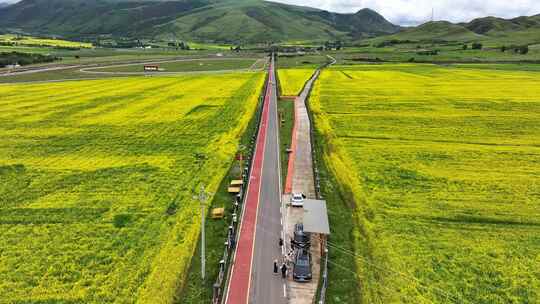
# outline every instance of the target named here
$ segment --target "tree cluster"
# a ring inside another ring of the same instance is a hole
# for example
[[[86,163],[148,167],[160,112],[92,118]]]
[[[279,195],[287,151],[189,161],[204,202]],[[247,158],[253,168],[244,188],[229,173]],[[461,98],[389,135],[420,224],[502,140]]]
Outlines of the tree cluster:
[[[517,54],[520,54],[525,55],[529,53],[529,49],[528,45],[518,46],[513,45],[509,46],[504,46],[504,44],[501,48],[501,52],[511,51]]]
[[[407,40],[403,40],[393,39],[391,40],[386,40],[374,45],[374,46],[378,48],[382,48],[391,46],[399,44],[409,44],[416,43],[419,41]]]
[[[0,52],[0,68],[7,67],[5,66],[18,64],[22,66],[27,65],[41,63],[47,63],[52,62],[58,60],[62,60],[59,58],[54,56],[31,53],[11,52]]]
[[[243,48],[239,45],[233,47],[232,45],[230,48],[231,51],[240,52],[242,49]]]
[[[429,56],[435,56],[439,54],[439,50],[427,50],[423,51],[418,51],[417,53],[418,55]]]
[[[342,41],[336,41],[332,42],[330,41],[326,41],[324,44],[324,49],[327,50],[340,50],[343,48],[343,44]]]
[[[471,47],[474,50],[481,50],[483,49],[483,45],[481,43],[475,42],[474,42]]]
[[[176,48],[178,50],[189,50],[191,49],[188,43],[182,41],[180,42],[169,42],[168,45],[170,47]]]

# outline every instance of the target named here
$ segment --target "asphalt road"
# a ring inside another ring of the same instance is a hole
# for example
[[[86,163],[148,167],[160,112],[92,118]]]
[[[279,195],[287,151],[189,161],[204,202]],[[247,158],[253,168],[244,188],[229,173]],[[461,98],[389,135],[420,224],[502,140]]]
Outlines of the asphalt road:
[[[277,104],[277,96],[274,65],[272,61],[269,68],[268,86],[266,90],[258,135],[242,217],[236,251],[234,255],[230,278],[225,298],[226,304],[286,304],[285,280],[273,273],[273,261],[280,258],[282,254],[278,242],[282,232],[281,211],[281,184],[279,154]]]
[[[261,187],[257,217],[255,239],[250,288],[249,289],[249,304],[287,304],[286,295],[285,280],[273,273],[273,261],[282,257],[281,249],[278,244],[282,232],[281,211],[281,189],[280,164],[277,104],[277,93],[275,79],[275,69],[271,69],[269,77],[269,113],[261,181]]]

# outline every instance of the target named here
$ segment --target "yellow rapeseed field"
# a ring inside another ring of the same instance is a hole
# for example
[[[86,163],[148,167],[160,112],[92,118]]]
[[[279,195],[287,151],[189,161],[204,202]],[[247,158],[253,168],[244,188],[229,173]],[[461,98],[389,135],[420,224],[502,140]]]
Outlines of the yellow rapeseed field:
[[[0,42],[7,42],[14,43],[20,46],[42,46],[57,47],[80,48],[91,48],[94,46],[90,43],[78,42],[64,40],[60,39],[40,38],[28,36],[18,36],[7,34],[3,35],[0,35]]]
[[[324,138],[324,160],[340,183],[341,191],[355,201],[356,272],[360,290],[360,303],[540,303],[540,73],[520,71],[493,71],[465,67],[443,67],[428,65],[363,65],[352,67],[338,66],[324,71],[314,89],[311,100],[317,130]],[[334,254],[350,254],[333,247]]]
[[[281,91],[281,95],[288,96],[295,96],[299,95],[304,86],[305,82],[315,73],[315,69],[301,68],[290,68],[286,69],[278,69],[278,75]]]
[[[264,78],[263,73],[238,73],[234,74],[94,80],[39,84],[0,85],[0,261],[0,303],[171,303],[183,281],[198,238],[200,222],[199,203],[193,200],[193,192],[203,182],[213,194],[230,167],[240,137],[254,113]]]

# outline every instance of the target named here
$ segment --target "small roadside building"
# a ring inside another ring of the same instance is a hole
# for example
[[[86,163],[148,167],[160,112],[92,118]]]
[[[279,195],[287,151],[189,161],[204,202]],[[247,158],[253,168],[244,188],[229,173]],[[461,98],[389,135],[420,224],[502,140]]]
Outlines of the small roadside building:
[[[320,243],[321,252],[321,256],[324,256],[324,251],[326,247],[327,238],[330,234],[330,231],[326,201],[322,200],[317,200],[307,199],[304,200],[303,225],[304,231],[310,233],[318,239]]]

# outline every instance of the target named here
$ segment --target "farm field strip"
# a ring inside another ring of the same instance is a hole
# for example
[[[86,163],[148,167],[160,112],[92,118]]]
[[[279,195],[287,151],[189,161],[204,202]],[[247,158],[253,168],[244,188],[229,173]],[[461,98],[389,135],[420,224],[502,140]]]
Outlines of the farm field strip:
[[[256,70],[261,70],[265,68],[268,63],[268,58],[263,58],[256,60],[249,68],[249,70],[255,71]]]
[[[106,67],[88,68],[81,69],[82,72],[100,74],[104,73],[111,74],[129,74],[134,73],[139,74],[144,73],[143,66],[146,64],[155,64],[164,70],[155,73],[160,74],[186,72],[215,71],[238,70],[247,70],[256,65],[259,59],[253,58],[197,58],[195,59],[190,59],[168,60],[152,62],[148,62],[143,64],[139,63],[133,63],[109,66]]]
[[[299,95],[305,84],[307,80],[309,80],[315,71],[315,68],[291,68],[287,69],[279,69],[278,72],[279,83],[280,83],[281,94],[285,96],[295,96]]]
[[[203,182],[209,192],[214,192],[229,168],[241,134],[254,112],[264,80],[264,73],[232,73],[221,75],[197,75],[147,78],[135,77],[42,84],[0,85],[0,116],[0,224],[0,295],[10,303],[66,302],[81,303],[171,303],[187,271],[199,232],[199,204],[193,201],[193,191]]]
[[[324,160],[339,181],[341,190],[355,200],[355,220],[357,224],[353,231],[356,241],[357,271],[363,303],[534,303],[540,300],[540,184],[540,73],[524,71],[493,71],[463,66],[458,68],[408,64],[338,66],[325,70],[313,91],[311,103],[316,129],[326,139]]]
[[[94,46],[90,43],[86,43],[70,41],[58,39],[39,38],[35,37],[24,36],[18,37],[14,35],[6,34],[0,36],[0,42],[14,43],[17,46],[22,46],[53,47],[76,48],[91,48]]]
[[[36,112],[43,111],[50,115],[54,114],[49,110],[57,108],[64,109],[67,105],[71,106],[83,104],[89,100],[99,100],[93,96],[108,95],[107,99],[117,98],[121,99],[134,89],[155,89],[163,85],[168,85],[175,82],[173,80],[168,82],[162,81],[162,84],[156,84],[148,83],[151,85],[136,82],[126,85],[111,92],[111,88],[105,85],[103,81],[90,84],[83,82],[74,84],[69,88],[64,89],[63,83],[50,84],[52,94],[45,97],[53,102],[44,104],[43,100],[36,99],[31,89],[27,91],[27,94],[19,94],[15,87],[12,91],[5,90],[6,101],[2,105],[5,111],[2,115],[8,115],[13,117],[11,111],[22,110],[17,112],[16,116],[27,116]],[[88,91],[92,91],[92,95],[88,95]],[[123,97],[121,92],[125,92]]]

